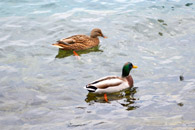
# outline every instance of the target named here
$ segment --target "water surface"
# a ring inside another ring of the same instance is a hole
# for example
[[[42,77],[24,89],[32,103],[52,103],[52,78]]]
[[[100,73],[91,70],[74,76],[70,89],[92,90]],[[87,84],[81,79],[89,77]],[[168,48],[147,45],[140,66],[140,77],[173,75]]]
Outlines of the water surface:
[[[19,1],[1,0],[0,5],[0,112],[0,129],[98,129],[195,129],[195,88],[195,71],[194,67],[195,61],[195,4],[193,0],[136,0],[132,1],[120,0],[116,0],[111,2],[107,0],[95,0],[61,1],[57,0],[47,1],[31,1],[23,0]],[[120,76],[123,64],[129,60],[140,68],[131,71],[135,84],[133,89],[120,92],[108,95],[109,103],[106,103],[101,95],[97,95],[89,94],[83,87],[88,83],[98,78],[108,75],[116,75]],[[109,38],[105,39],[100,38],[100,46],[87,51],[79,52],[82,60],[77,60],[71,53],[59,50],[50,44],[60,39],[66,37],[76,34],[84,34],[89,35],[91,30],[96,27],[101,28],[104,34]],[[182,75],[185,78],[182,82],[179,77]]]

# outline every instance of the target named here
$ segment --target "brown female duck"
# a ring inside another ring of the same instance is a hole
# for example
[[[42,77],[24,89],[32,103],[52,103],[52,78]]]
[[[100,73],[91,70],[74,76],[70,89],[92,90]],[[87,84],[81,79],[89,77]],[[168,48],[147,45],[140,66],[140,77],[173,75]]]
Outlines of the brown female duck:
[[[103,34],[101,30],[97,28],[96,28],[92,30],[90,36],[84,35],[76,35],[66,38],[62,39],[58,41],[56,42],[58,43],[51,44],[65,50],[72,50],[74,51],[83,50],[95,47],[96,46],[99,44],[99,40],[98,36],[100,36],[106,38]]]

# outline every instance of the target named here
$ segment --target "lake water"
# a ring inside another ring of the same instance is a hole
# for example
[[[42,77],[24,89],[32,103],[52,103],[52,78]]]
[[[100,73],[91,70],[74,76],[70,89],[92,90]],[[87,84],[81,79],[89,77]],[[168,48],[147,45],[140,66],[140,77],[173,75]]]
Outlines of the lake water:
[[[53,130],[60,129],[108,129],[112,130],[137,129],[137,130],[146,129],[154,130],[161,129],[186,129],[193,130],[195,127],[195,14],[195,4],[193,0],[116,0],[112,1],[106,0],[68,0],[64,1],[56,0],[22,0],[18,1],[6,0],[1,0],[0,3],[0,129],[31,129],[35,130],[42,129],[49,129]],[[121,75],[121,70],[124,63],[129,61],[138,66],[138,68],[131,71],[135,83],[133,89],[120,92],[108,95],[109,103],[105,102],[102,95],[89,94],[83,87],[88,83],[98,78],[108,75]],[[100,38],[100,46],[86,51],[79,52],[81,59],[79,60],[74,57],[71,52],[59,50],[51,44],[62,38],[77,34],[84,34],[89,35],[91,30],[96,27],[101,28],[103,33],[109,38],[106,39]],[[184,80],[180,80],[180,76],[184,76]]]

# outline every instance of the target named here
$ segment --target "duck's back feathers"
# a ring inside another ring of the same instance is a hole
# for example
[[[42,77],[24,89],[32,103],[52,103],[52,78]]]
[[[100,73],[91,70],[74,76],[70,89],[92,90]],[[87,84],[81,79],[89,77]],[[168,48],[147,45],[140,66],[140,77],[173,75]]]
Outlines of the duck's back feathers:
[[[116,92],[129,87],[129,85],[126,79],[127,78],[123,78],[114,76],[108,76],[110,77],[105,77],[98,80],[94,81],[91,83],[87,85],[86,84],[86,88],[89,92],[100,93],[109,93]]]
[[[75,35],[67,38],[65,38],[60,41],[64,41],[70,44],[80,43],[83,44],[87,42],[88,40],[89,42],[90,37],[85,35]]]
[[[66,50],[83,50],[91,48],[97,46],[99,43],[99,39],[97,38],[92,38],[88,36],[84,35],[75,35],[73,36],[59,40],[60,41],[56,41],[58,42],[54,44],[53,45],[63,49]]]

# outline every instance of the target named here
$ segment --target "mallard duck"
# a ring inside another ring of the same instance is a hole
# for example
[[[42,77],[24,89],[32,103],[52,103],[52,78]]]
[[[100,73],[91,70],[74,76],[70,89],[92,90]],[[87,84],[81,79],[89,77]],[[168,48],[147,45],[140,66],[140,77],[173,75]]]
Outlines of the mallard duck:
[[[76,35],[66,38],[62,39],[58,41],[56,42],[58,43],[51,44],[65,50],[71,50],[75,51],[88,49],[96,46],[100,43],[99,42],[98,36],[100,36],[106,38],[108,38],[103,35],[103,34],[101,30],[97,28],[96,28],[92,30],[90,36],[84,35]]]
[[[102,94],[102,93],[106,94],[104,93],[111,93],[121,91],[121,90],[133,87],[133,79],[131,75],[129,75],[130,72],[132,68],[136,68],[138,67],[129,62],[128,62],[124,64],[122,71],[122,76],[120,77],[114,76],[110,76],[102,78],[99,79],[90,83],[85,87],[89,92]],[[105,100],[107,100],[106,97]]]

